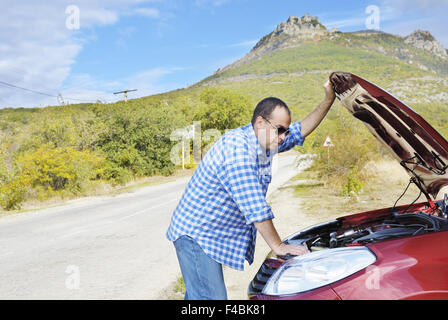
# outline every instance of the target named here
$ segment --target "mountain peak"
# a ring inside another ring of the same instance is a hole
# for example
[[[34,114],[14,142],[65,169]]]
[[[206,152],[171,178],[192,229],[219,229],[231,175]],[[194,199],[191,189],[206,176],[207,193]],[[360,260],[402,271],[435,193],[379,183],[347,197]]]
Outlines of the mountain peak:
[[[273,34],[275,36],[279,36],[283,34],[294,37],[309,38],[313,37],[318,34],[327,34],[328,30],[319,21],[318,17],[314,17],[307,13],[303,17],[299,18],[295,16],[290,16],[286,22],[281,22],[274,31]]]
[[[279,26],[284,25],[295,25],[302,26],[305,28],[316,28],[314,27],[319,26],[326,30],[326,28],[319,22],[318,17],[314,17],[307,13],[301,18],[291,15],[286,22],[281,23]]]
[[[325,26],[320,23],[318,17],[314,17],[307,13],[300,18],[292,15],[284,22],[279,23],[275,30],[262,38],[258,42],[247,55],[234,63],[223,68],[218,69],[215,73],[221,73],[227,70],[237,67],[254,59],[256,59],[265,54],[280,48],[284,48],[297,46],[305,40],[323,38],[338,30],[328,31]]]
[[[216,71],[215,74],[219,74],[232,69],[236,68],[277,50],[298,47],[308,43],[317,43],[323,40],[333,41],[336,46],[342,46],[346,49],[351,48],[362,50],[374,51],[389,57],[395,58],[411,64],[418,60],[409,50],[411,46],[429,52],[434,56],[439,57],[448,62],[448,51],[427,31],[417,30],[408,36],[404,37],[391,35],[381,31],[371,30],[366,30],[355,32],[343,33],[334,28],[330,31],[320,22],[318,18],[307,13],[300,18],[292,15],[286,20],[277,25],[276,29],[259,40],[249,53],[237,61]],[[422,58],[417,65],[421,69],[436,72],[432,60],[435,59],[426,60]]]
[[[405,43],[409,44],[415,47],[429,51],[438,56],[443,58],[447,58],[448,56],[446,49],[435,39],[429,31],[420,30],[416,30],[404,39]]]

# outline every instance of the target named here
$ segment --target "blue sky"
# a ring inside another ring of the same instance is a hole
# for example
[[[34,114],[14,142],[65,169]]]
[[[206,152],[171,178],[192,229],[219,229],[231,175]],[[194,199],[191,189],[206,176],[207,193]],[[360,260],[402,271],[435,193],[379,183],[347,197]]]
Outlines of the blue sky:
[[[57,105],[55,96],[60,93],[65,101],[73,102],[102,100],[112,102],[120,98],[112,93],[124,89],[139,89],[129,97],[140,97],[184,87],[199,81],[213,73],[217,69],[231,63],[247,54],[259,39],[274,30],[277,25],[292,15],[301,17],[306,13],[319,17],[320,21],[328,28],[336,27],[343,32],[366,29],[366,20],[370,15],[365,9],[372,5],[377,6],[380,14],[380,30],[406,36],[416,29],[429,30],[444,46],[448,47],[447,23],[448,0],[315,1],[284,0],[270,1],[238,0],[48,0],[42,3],[31,0],[9,1],[2,0],[5,9],[0,12],[0,107],[23,107]],[[32,92],[9,86],[4,83],[39,92]],[[69,6],[75,6],[78,12],[68,10]],[[79,16],[79,25],[70,24],[76,21]]]

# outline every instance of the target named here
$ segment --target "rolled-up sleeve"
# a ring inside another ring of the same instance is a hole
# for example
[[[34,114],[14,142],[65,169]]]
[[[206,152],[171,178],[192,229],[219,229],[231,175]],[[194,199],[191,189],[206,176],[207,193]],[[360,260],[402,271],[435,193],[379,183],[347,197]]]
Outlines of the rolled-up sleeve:
[[[300,122],[296,122],[291,125],[290,126],[290,132],[291,132],[288,136],[282,143],[279,147],[278,150],[279,153],[288,151],[297,145],[303,146],[305,140],[302,135],[301,130],[301,124]]]
[[[218,176],[222,184],[238,207],[240,211],[244,216],[247,224],[251,224],[255,222],[260,222],[275,218],[270,206],[267,204],[264,191],[258,175],[257,156],[251,147],[242,139],[236,139],[226,144],[224,151],[224,161],[218,173]]]

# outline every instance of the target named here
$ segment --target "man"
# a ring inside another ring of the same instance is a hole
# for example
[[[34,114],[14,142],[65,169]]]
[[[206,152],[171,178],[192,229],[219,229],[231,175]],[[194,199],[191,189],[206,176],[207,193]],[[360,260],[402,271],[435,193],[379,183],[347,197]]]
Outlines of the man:
[[[300,255],[307,253],[308,249],[303,246],[287,245],[282,242],[272,222],[274,216],[270,207],[265,200],[266,194],[271,178],[271,170],[272,158],[275,153],[288,151],[297,145],[303,145],[305,139],[323,120],[335,99],[334,91],[329,81],[324,85],[325,99],[301,122],[291,123],[290,111],[286,104],[277,98],[268,98],[261,101],[256,107],[251,124],[227,132],[207,153],[191,179],[179,203],[173,214],[167,234],[167,238],[174,243],[186,289],[185,300],[221,299],[227,299],[227,293],[223,277],[222,264],[243,271],[245,258],[251,265],[253,260],[257,230],[276,255],[282,256],[287,254]]]

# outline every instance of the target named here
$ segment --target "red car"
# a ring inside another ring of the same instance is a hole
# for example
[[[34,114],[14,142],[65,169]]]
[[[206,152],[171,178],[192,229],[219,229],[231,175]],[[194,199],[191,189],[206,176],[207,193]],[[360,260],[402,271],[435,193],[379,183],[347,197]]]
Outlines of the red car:
[[[370,211],[342,217],[302,231],[289,237],[285,242],[292,244],[305,244],[311,252],[299,257],[268,257],[249,286],[248,294],[250,299],[258,300],[271,299],[416,299],[448,299],[448,233],[447,194],[442,200],[434,201],[443,186],[448,185],[448,142],[420,116],[410,108],[377,86],[353,74],[342,72],[335,72],[330,77],[338,99],[354,116],[363,122],[376,138],[388,148],[411,177],[410,183],[414,183],[427,198],[426,202]]]

